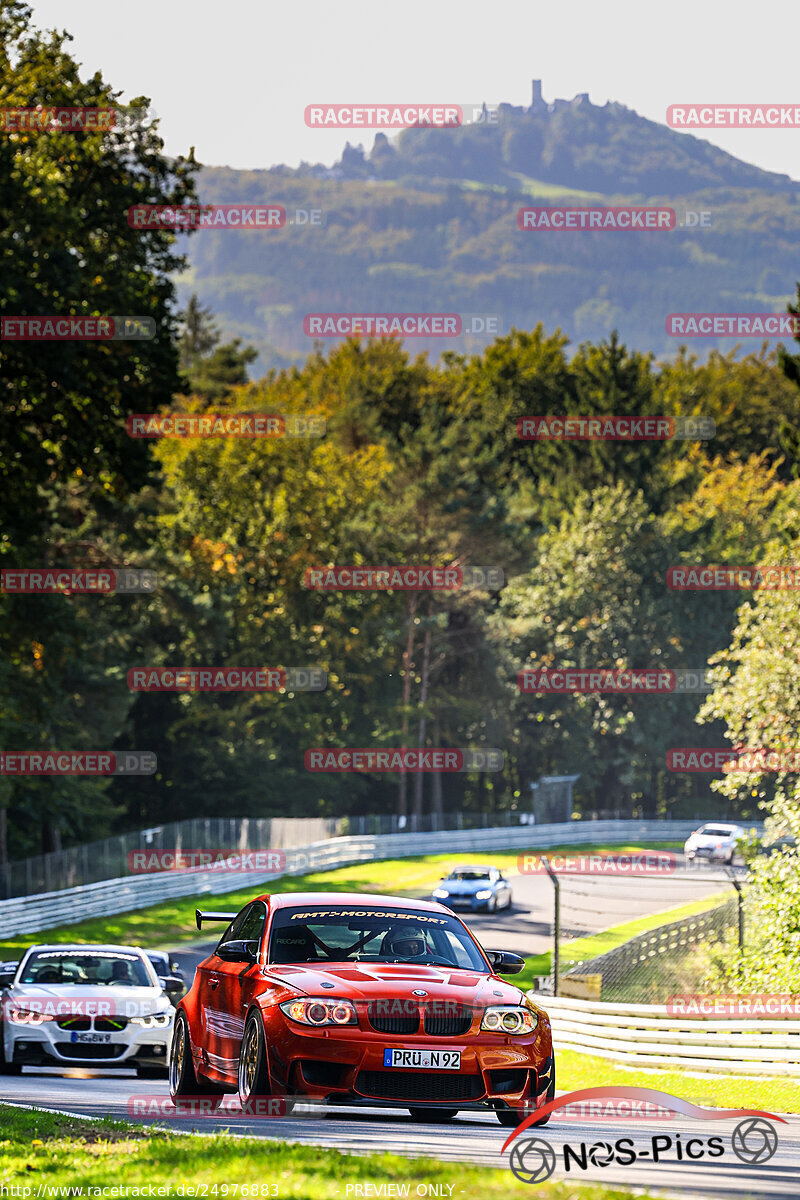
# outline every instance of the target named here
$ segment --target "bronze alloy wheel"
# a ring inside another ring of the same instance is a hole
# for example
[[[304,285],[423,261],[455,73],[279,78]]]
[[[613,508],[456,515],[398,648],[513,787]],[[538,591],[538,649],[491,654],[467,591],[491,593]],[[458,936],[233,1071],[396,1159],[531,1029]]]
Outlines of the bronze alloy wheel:
[[[256,1019],[252,1015],[248,1020],[243,1039],[239,1061],[238,1078],[239,1094],[242,1104],[256,1094],[254,1085],[259,1071],[260,1045],[259,1031]]]
[[[179,1094],[179,1083],[183,1073],[187,1048],[187,1039],[184,1021],[176,1020],[173,1043],[169,1066],[169,1079],[170,1093],[173,1098]]]
[[[177,1104],[181,1099],[194,1097],[215,1098],[220,1102],[224,1093],[221,1087],[202,1077],[196,1076],[192,1059],[191,1048],[187,1018],[181,1009],[176,1015],[169,1065],[169,1086],[171,1099]]]

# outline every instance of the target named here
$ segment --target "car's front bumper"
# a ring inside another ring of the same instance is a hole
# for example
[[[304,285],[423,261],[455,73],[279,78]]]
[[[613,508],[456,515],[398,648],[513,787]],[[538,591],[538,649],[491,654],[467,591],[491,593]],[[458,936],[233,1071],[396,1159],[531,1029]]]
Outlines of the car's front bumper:
[[[478,900],[472,896],[462,896],[458,897],[450,897],[446,899],[436,899],[435,902],[441,904],[445,907],[455,912],[460,911],[471,911],[475,912],[488,910],[491,907],[495,897]]]
[[[167,1067],[172,1031],[171,1026],[157,1030],[138,1030],[128,1036],[117,1035],[109,1042],[88,1043],[72,1042],[69,1032],[60,1029],[44,1032],[41,1027],[35,1028],[22,1027],[5,1033],[5,1052],[7,1061],[20,1065],[51,1066],[55,1063],[64,1068],[75,1067],[98,1069],[112,1069],[118,1067]]]
[[[373,1101],[396,1106],[471,1107],[480,1108],[517,1107],[527,1101],[540,1103],[552,1077],[552,1042],[548,1024],[523,1037],[484,1033],[456,1037],[402,1036],[378,1033],[361,1028],[349,1030],[336,1029],[296,1030],[282,1017],[271,1016],[265,1025],[269,1057],[269,1069],[275,1091],[344,1103]],[[425,1069],[417,1070],[384,1067],[385,1049],[444,1049],[461,1051],[461,1068],[457,1071]]]

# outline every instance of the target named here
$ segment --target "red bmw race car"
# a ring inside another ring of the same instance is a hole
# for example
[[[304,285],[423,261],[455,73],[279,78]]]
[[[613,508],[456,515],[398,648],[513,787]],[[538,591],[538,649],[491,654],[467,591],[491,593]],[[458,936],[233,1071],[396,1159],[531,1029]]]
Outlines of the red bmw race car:
[[[443,905],[387,896],[335,893],[300,893],[257,897],[236,914],[198,911],[196,921],[223,920],[227,926],[214,952],[199,965],[192,988],[177,1007],[170,1065],[170,1093],[176,1103],[187,1097],[217,1097],[237,1091],[246,1109],[263,1096],[408,1108],[417,1120],[449,1121],[461,1109],[493,1109],[502,1125],[515,1125],[554,1096],[555,1072],[550,1024],[546,1013],[498,975],[518,973],[525,963],[517,954],[483,950],[464,924]]]

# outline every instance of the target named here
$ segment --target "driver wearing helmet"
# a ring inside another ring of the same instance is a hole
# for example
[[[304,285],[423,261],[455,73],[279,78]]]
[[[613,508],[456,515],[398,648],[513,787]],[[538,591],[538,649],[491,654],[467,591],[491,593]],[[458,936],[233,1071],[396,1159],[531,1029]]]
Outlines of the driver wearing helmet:
[[[412,926],[394,926],[384,937],[381,951],[382,955],[399,958],[406,960],[411,960],[423,957],[428,953],[425,937],[423,932],[420,928]]]

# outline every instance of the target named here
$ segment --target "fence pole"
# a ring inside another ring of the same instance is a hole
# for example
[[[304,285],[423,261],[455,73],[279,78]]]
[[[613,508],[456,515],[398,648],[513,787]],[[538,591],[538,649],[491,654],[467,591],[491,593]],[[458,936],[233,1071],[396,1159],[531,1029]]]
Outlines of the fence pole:
[[[743,970],[744,950],[744,921],[743,892],[741,884],[731,869],[728,872],[731,882],[736,890],[737,896],[738,936],[738,945],[740,961],[740,970]]]
[[[560,883],[546,856],[542,856],[542,862],[553,884],[554,890],[553,954],[552,966],[553,974],[553,995],[558,996],[559,964],[560,920]]]

